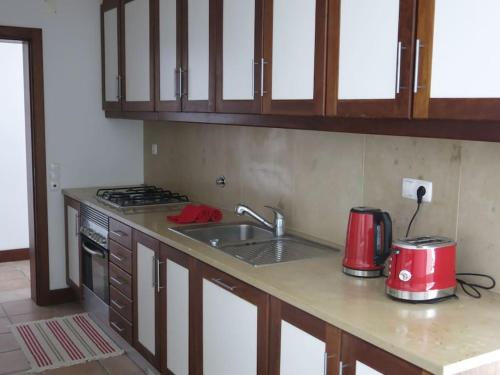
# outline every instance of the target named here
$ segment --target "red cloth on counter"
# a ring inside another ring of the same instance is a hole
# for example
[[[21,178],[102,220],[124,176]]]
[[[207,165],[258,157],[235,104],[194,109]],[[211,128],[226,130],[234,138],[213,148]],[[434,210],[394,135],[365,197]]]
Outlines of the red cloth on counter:
[[[218,209],[205,205],[197,205],[189,204],[184,207],[180,214],[171,216],[167,216],[167,219],[171,221],[179,224],[196,223],[207,223],[210,221],[217,222],[221,220],[223,216],[222,212]]]

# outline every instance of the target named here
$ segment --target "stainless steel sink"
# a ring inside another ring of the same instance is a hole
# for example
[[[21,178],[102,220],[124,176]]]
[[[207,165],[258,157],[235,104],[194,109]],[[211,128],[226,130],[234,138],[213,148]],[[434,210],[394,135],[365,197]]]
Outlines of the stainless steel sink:
[[[331,255],[333,251],[339,250],[332,248],[299,237],[287,234],[276,238],[271,230],[252,223],[235,223],[233,224],[217,224],[195,225],[171,228],[175,232],[182,234],[190,238],[200,241],[236,258],[244,261],[254,266],[262,266]]]

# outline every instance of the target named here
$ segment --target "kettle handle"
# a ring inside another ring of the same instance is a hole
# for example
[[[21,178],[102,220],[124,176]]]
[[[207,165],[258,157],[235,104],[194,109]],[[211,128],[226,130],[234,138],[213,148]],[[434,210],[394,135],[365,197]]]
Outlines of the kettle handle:
[[[383,222],[384,229],[383,246],[380,250],[380,252],[378,248],[375,249],[375,265],[383,265],[386,260],[391,254],[392,240],[392,221],[390,215],[386,212],[381,212],[375,216],[376,224],[378,225]]]

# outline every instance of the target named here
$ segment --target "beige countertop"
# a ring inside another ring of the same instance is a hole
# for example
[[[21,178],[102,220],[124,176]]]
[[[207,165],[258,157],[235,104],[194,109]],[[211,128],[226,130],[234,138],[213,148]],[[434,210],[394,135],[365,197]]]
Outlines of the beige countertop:
[[[358,279],[344,275],[341,270],[342,252],[333,252],[329,257],[256,268],[206,245],[173,232],[169,228],[177,225],[167,221],[165,217],[173,212],[124,213],[98,202],[95,198],[95,188],[81,189],[67,189],[62,192],[68,196],[104,212],[110,216],[268,293],[368,342],[408,361],[434,374],[455,374],[500,360],[500,294],[484,292],[481,300],[473,299],[459,291],[458,298],[435,304],[411,304],[393,301],[386,296],[384,290],[384,279]],[[225,212],[224,221],[242,220],[231,213]]]

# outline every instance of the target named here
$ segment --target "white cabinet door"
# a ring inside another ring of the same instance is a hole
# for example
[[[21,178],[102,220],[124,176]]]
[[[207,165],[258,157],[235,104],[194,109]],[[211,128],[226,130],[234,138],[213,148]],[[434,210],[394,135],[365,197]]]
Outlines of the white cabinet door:
[[[104,60],[104,80],[105,90],[104,94],[105,98],[105,102],[117,103],[120,101],[119,82],[119,58],[118,25],[118,8],[116,7],[103,11],[103,24]]]
[[[166,282],[162,284],[166,286],[166,323],[167,361],[167,368],[175,375],[189,375],[189,270],[186,268],[171,260],[167,259],[166,264]]]
[[[326,343],[320,340],[306,332],[283,320],[281,322],[281,341],[280,364],[280,375],[300,375],[304,374],[313,375],[321,375],[325,374],[325,363]]]
[[[363,363],[359,361],[356,361],[355,374],[358,375],[385,375],[380,372],[379,372]]]
[[[500,2],[496,0],[435,0],[434,32],[430,98],[500,98],[500,48],[495,47],[499,44],[500,34]]]
[[[188,75],[188,81],[187,96],[189,101],[204,101],[209,100],[209,65],[210,67],[209,44],[210,40],[209,17],[210,0],[187,0],[188,14],[187,24],[188,30],[188,43],[187,47],[188,61],[187,73]]]
[[[255,0],[223,0],[223,26],[222,41],[223,45],[222,54],[223,73],[222,84],[222,94],[223,100],[253,100],[255,93],[255,81],[254,83],[255,71],[254,59],[255,51]]]
[[[177,23],[177,0],[159,0],[159,36],[158,40],[159,46],[159,83],[160,101],[174,101],[178,100],[180,87],[179,86],[178,66]]]
[[[256,306],[209,281],[204,278],[203,287],[203,375],[255,375],[257,371],[257,322],[258,310]]]
[[[315,56],[316,24],[316,0],[273,0],[272,59],[272,100],[312,100],[314,96]]]
[[[124,34],[125,56],[125,98],[127,102],[146,102],[151,100],[150,89],[150,17],[149,0],[133,0],[124,3]]]
[[[68,257],[68,277],[78,288],[80,285],[80,266],[79,243],[79,212],[74,208],[68,205],[66,206],[67,214],[67,230],[66,237],[67,235]]]
[[[135,277],[137,288],[137,295],[135,296],[137,307],[137,341],[152,354],[155,355],[156,347],[156,316],[155,311],[156,301],[155,278],[155,264],[156,256],[155,251],[145,246],[141,243],[137,243],[136,257],[137,267]]]
[[[394,99],[397,91],[396,84],[397,78],[399,15],[400,0],[341,0],[339,65],[338,100],[369,99]],[[406,53],[411,52],[406,49],[398,51]]]

